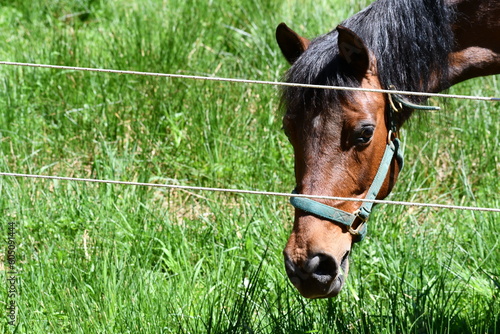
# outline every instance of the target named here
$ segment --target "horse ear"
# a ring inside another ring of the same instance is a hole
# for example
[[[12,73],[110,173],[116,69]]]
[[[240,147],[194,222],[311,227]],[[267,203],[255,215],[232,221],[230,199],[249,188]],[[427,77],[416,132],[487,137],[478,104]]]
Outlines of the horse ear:
[[[276,30],[276,39],[279,46],[283,54],[289,63],[293,64],[300,56],[309,46],[310,42],[309,40],[299,35],[294,31],[288,27],[285,23],[280,23]]]
[[[340,56],[349,64],[356,73],[363,75],[369,70],[370,64],[370,53],[368,49],[361,38],[355,33],[349,29],[343,26],[339,25],[336,29],[338,32],[338,44]]]

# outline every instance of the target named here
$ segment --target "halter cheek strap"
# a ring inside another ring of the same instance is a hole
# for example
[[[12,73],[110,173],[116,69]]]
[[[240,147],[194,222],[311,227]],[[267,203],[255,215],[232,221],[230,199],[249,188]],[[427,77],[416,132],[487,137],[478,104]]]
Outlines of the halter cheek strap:
[[[291,197],[290,203],[296,208],[320,217],[345,226],[352,235],[356,236],[354,242],[358,242],[363,240],[367,232],[367,222],[373,206],[374,202],[364,202],[356,212],[351,213],[332,207],[308,198],[300,197]],[[403,156],[400,150],[400,142],[398,138],[391,139],[391,133],[390,131],[387,145],[378,170],[365,198],[367,200],[375,200],[379,192],[390,169],[393,158],[398,162],[400,170],[403,168]],[[353,228],[353,224],[358,218],[360,222],[356,229]]]

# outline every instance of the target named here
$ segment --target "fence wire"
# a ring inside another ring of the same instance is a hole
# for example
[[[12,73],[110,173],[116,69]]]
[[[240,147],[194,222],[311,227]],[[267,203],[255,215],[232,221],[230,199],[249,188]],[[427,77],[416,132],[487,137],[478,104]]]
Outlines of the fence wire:
[[[499,97],[492,97],[416,92],[395,90],[375,89],[370,89],[355,87],[329,86],[269,81],[254,80],[188,75],[160,73],[133,71],[68,66],[0,61],[0,65],[28,67],[91,72],[119,74],[126,75],[136,75],[195,80],[213,81],[248,84],[256,84],[277,86],[302,87],[320,89],[343,90],[367,92],[384,93],[419,96],[461,99],[483,101],[500,101]],[[133,186],[158,187],[164,188],[197,191],[218,192],[240,194],[246,194],[268,196],[291,197],[292,195],[288,193],[258,191],[248,190],[204,187],[149,183],[126,181],[106,180],[55,176],[0,172],[0,176],[42,179],[80,182],[114,184]],[[294,197],[302,197],[315,199],[336,200],[382,204],[460,210],[490,212],[500,213],[500,208],[491,208],[424,203],[382,200],[371,200],[356,198],[352,198],[329,196],[323,196],[299,194],[293,194]]]
[[[342,197],[284,193],[278,192],[271,192],[251,190],[235,189],[219,188],[166,184],[162,184],[138,182],[81,178],[42,175],[15,173],[0,172],[0,176],[4,176],[28,178],[43,179],[65,181],[71,181],[91,183],[111,184],[133,186],[153,187],[184,190],[197,191],[217,192],[239,194],[244,194],[268,196],[287,197],[299,197],[316,199],[337,200],[356,202],[366,202],[378,204],[385,204],[407,206],[448,209],[473,211],[494,212],[500,213],[500,209],[494,208],[488,208],[467,206],[447,205],[443,204],[423,203],[398,201],[380,200],[374,200]]]
[[[355,87],[333,86],[318,85],[294,83],[272,81],[268,81],[228,78],[205,76],[187,75],[147,72],[120,70],[93,68],[53,65],[15,62],[0,61],[0,65],[4,65],[30,67],[65,70],[82,71],[131,75],[154,76],[159,77],[185,79],[224,82],[268,85],[277,86],[302,87],[319,89],[340,90],[366,92],[383,93],[387,93],[428,97],[435,97],[461,99],[483,101],[500,101],[500,97],[490,97],[466,95],[444,94],[437,93],[417,92],[397,90],[377,89],[372,89]]]

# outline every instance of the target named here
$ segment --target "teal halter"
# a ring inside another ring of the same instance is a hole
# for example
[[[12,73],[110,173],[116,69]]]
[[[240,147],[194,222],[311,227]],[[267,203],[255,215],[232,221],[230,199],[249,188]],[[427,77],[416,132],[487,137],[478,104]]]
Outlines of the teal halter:
[[[366,235],[367,231],[367,222],[373,206],[374,202],[363,202],[360,208],[353,213],[347,212],[327,205],[308,198],[291,196],[290,202],[295,208],[339,224],[343,225],[347,228],[348,232],[355,236],[354,242],[362,241]],[[404,159],[400,147],[400,142],[398,138],[390,138],[397,132],[397,127],[394,113],[400,112],[404,107],[421,110],[436,110],[437,107],[423,106],[416,105],[409,102],[397,95],[389,94],[390,107],[388,109],[389,126],[391,130],[389,132],[387,145],[378,170],[365,199],[370,201],[376,199],[380,190],[389,171],[393,159],[396,159],[401,171],[403,167]],[[359,225],[353,229],[353,224],[358,220],[360,221]],[[396,105],[400,106],[397,109]]]
[[[353,213],[347,212],[324,204],[308,198],[300,197],[290,197],[290,203],[296,208],[345,226],[350,233],[357,237],[354,242],[362,241],[367,233],[367,224],[366,224],[374,204],[373,202],[363,202],[360,208]],[[383,157],[378,170],[365,198],[367,200],[375,200],[389,171],[392,160],[395,158],[399,164],[401,170],[403,166],[403,156],[400,150],[400,142],[398,137],[388,141]],[[361,222],[355,230],[353,224],[358,218]]]

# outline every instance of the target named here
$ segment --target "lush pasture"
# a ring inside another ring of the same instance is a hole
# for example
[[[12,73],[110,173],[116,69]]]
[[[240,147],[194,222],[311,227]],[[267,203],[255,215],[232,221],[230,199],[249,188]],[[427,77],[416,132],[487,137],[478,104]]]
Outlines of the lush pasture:
[[[301,298],[285,277],[281,252],[291,227],[292,210],[284,198],[166,190],[154,188],[0,177],[1,239],[7,241],[8,222],[17,223],[18,311],[15,327],[8,325],[6,316],[0,317],[2,332],[31,333],[494,333],[500,332],[500,216],[496,214],[379,205],[371,220],[369,237],[352,251],[352,267],[346,288],[337,299],[312,301]],[[288,192],[294,187],[292,150],[281,130],[278,91],[276,87],[0,66],[0,167],[1,171],[119,180]],[[326,32],[370,2],[362,0],[254,0],[250,1],[174,0],[78,0],[0,1],[0,60],[157,72],[221,76],[278,81],[287,67],[274,41],[274,27],[283,20],[310,38]],[[433,99],[445,110],[415,117],[404,129],[403,138],[407,164],[390,199],[500,208],[499,189],[500,163],[500,103]],[[451,89],[452,93],[500,96],[500,76],[471,81]],[[8,303],[6,281],[0,285],[2,308]],[[3,246],[1,269],[5,273],[7,265]]]

